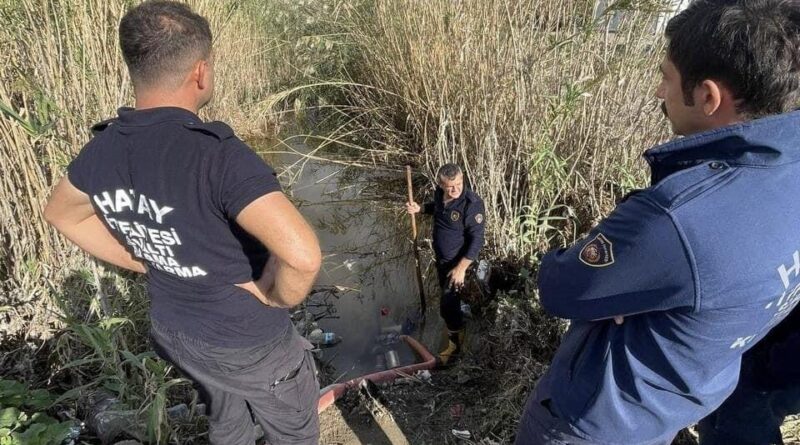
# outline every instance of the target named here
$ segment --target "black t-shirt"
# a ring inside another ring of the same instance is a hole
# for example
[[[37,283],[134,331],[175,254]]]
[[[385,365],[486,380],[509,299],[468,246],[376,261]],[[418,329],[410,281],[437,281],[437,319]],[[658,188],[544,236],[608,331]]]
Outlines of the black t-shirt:
[[[144,110],[120,109],[118,118],[94,126],[95,135],[68,167],[70,183],[89,195],[99,217],[133,255],[148,264],[147,282],[151,300],[151,317],[160,323],[216,345],[231,347],[244,347],[266,342],[285,331],[289,321],[287,310],[267,307],[248,292],[233,285],[258,278],[270,254],[264,246],[235,223],[239,212],[258,197],[281,190],[273,169],[239,139],[227,125],[219,122],[204,123],[192,112],[179,108],[164,107]]]

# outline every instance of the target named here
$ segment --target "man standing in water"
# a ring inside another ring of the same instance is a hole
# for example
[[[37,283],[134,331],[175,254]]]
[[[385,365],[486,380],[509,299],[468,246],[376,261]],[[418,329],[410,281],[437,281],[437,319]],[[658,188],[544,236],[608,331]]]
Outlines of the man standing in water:
[[[539,275],[540,301],[547,312],[572,321],[551,365],[529,398],[518,432],[516,444],[669,444],[679,430],[700,420],[720,405],[736,388],[743,354],[793,310],[800,297],[800,200],[800,111],[793,111],[800,103],[800,3],[795,0],[697,0],[668,23],[668,50],[660,68],[663,77],[656,93],[675,133],[686,136],[645,152],[651,171],[652,186],[631,195],[577,245],[548,253],[542,260]]]
[[[207,20],[182,3],[151,0],[131,9],[120,22],[120,44],[135,90],[135,108],[120,108],[118,117],[93,126],[94,136],[69,166],[67,175],[56,185],[45,211],[45,219],[86,252],[105,262],[146,275],[151,304],[152,339],[158,353],[192,379],[208,406],[211,444],[226,445],[255,443],[253,417],[262,427],[268,443],[317,444],[319,431],[316,409],[318,390],[310,344],[295,332],[286,309],[303,302],[320,267],[321,255],[315,234],[282,192],[273,170],[222,122],[203,122],[196,113],[211,100],[214,87],[214,59],[211,32]]]
[[[433,201],[425,204],[422,209],[415,201],[406,203],[407,211],[412,214],[420,212],[434,216],[433,241],[438,278],[442,291],[440,303],[440,313],[446,324],[446,344],[438,356],[439,366],[447,365],[460,355],[465,339],[465,333],[460,294],[463,289],[467,270],[476,260],[484,242],[485,213],[483,200],[475,193],[464,187],[464,176],[459,166],[455,164],[446,164],[441,166],[437,174],[438,186],[435,192]]]

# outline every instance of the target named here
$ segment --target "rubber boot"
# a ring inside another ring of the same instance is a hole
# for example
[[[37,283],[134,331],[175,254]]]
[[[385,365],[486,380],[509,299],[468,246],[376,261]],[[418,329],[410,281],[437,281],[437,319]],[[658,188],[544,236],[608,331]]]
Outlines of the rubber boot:
[[[441,352],[440,351],[437,357],[437,367],[444,367],[452,364],[459,358],[465,338],[465,330],[463,327],[462,329],[455,331],[446,330],[446,344]]]

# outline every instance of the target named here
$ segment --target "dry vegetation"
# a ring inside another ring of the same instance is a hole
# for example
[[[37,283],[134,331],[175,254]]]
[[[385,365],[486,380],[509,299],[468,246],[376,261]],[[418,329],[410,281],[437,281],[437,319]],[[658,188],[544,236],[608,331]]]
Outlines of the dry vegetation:
[[[640,152],[668,135],[652,94],[663,43],[654,28],[663,8],[653,1],[619,1],[600,11],[589,1],[524,0],[468,1],[428,0],[192,0],[192,4],[210,19],[216,37],[217,95],[204,117],[227,120],[243,135],[268,135],[286,110],[312,114],[318,125],[313,136],[343,162],[372,167],[413,162],[429,176],[443,161],[462,163],[473,185],[487,202],[490,257],[529,266],[549,247],[569,242],[607,212],[624,192],[646,183]],[[34,386],[50,386],[74,400],[90,389],[103,387],[147,419],[151,441],[192,440],[199,430],[170,424],[163,415],[167,399],[187,396],[171,370],[146,350],[147,302],[141,283],[89,261],[44,224],[40,211],[52,185],[89,136],[88,127],[131,102],[131,91],[117,44],[116,27],[130,0],[0,0],[0,171],[0,296],[0,372],[7,377],[30,378]],[[542,370],[559,326],[543,319],[528,299],[534,293],[522,282],[518,296],[504,301],[487,329],[490,348],[478,366],[500,363],[498,393],[488,401],[498,414],[486,420],[484,433],[505,440],[511,437],[522,398]],[[495,357],[517,355],[513,361],[495,361]],[[43,354],[32,354],[51,338]]]
[[[593,1],[503,0],[488,2],[463,2],[408,0],[378,0],[341,6],[343,18],[338,26],[358,50],[348,70],[345,113],[350,120],[338,129],[344,141],[356,135],[365,142],[367,156],[409,152],[429,176],[446,160],[464,165],[476,191],[486,200],[493,257],[533,259],[548,246],[570,241],[605,213],[622,193],[645,183],[641,151],[668,136],[653,94],[657,79],[656,68],[662,55],[662,37],[655,32],[655,24],[662,15],[656,2],[616,2],[604,10],[595,10]]]

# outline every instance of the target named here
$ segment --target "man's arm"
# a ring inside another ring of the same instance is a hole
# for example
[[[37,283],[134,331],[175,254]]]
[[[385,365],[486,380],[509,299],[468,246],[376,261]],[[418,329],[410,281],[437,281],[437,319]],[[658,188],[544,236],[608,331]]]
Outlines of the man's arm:
[[[433,214],[434,204],[433,202],[425,203],[422,207],[415,202],[406,202],[406,209],[409,214],[414,214],[418,213],[425,214]]]
[[[689,254],[670,216],[653,202],[641,195],[635,195],[620,205],[583,240],[571,247],[550,252],[542,259],[539,274],[539,297],[544,309],[551,314],[566,319],[591,320],[610,319],[615,317],[684,307],[693,309],[695,302],[694,275],[689,259]]]
[[[73,186],[69,179],[65,175],[54,189],[44,211],[45,220],[76,245],[94,257],[119,267],[141,273],[146,273],[146,266],[130,254],[123,244],[119,242],[102,222],[97,215],[91,203],[89,196]]]
[[[236,217],[236,222],[244,229],[259,240],[269,251],[271,256],[262,276],[257,282],[246,283],[239,286],[250,291],[265,304],[282,307],[292,307],[302,302],[306,297],[312,286],[321,264],[321,253],[316,235],[294,206],[282,192],[276,191],[264,195],[247,205]]]

